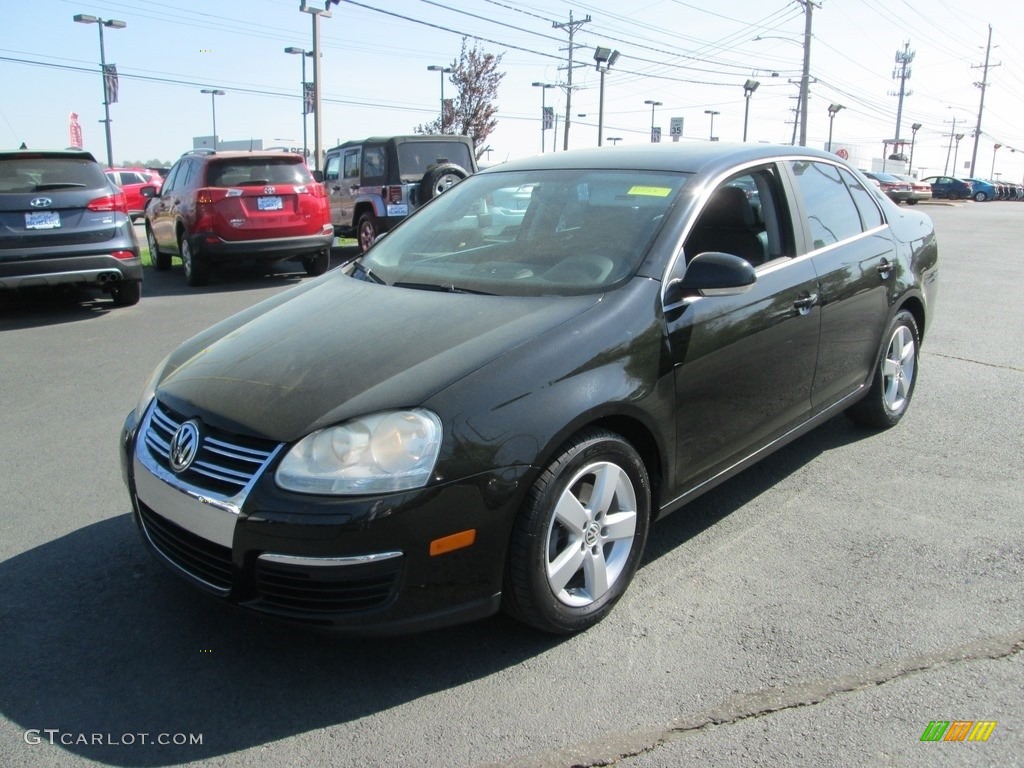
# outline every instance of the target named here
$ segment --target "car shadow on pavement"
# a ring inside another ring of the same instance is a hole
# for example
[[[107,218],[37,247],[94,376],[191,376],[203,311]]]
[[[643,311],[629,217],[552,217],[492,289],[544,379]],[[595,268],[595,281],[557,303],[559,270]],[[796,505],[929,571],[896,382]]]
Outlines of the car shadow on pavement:
[[[130,515],[124,514],[83,528],[0,563],[1,658],[5,659],[5,673],[0,679],[0,711],[19,728],[38,731],[34,736],[84,758],[111,765],[163,766],[226,755],[324,727],[352,722],[431,694],[485,678],[551,650],[567,639],[539,634],[500,615],[475,623],[406,637],[361,639],[272,622],[207,598],[166,571],[144,550]],[[828,450],[874,434],[837,418],[700,498],[653,529],[644,563],[650,563],[730,514]],[[201,734],[202,743],[154,744],[162,734],[191,739]]]

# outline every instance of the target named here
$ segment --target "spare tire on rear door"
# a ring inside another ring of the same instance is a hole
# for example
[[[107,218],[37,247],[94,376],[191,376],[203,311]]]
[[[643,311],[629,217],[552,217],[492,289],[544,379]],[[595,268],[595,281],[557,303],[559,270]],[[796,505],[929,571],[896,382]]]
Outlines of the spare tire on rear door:
[[[425,202],[436,197],[458,182],[466,178],[470,174],[460,166],[452,163],[442,163],[428,169],[421,182],[421,200]]]

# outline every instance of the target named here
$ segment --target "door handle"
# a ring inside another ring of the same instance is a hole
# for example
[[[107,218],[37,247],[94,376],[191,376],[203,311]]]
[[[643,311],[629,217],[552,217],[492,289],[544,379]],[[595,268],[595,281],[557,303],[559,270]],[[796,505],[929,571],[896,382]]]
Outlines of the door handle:
[[[893,268],[892,264],[883,257],[876,269],[882,279],[887,279],[891,273]]]
[[[793,305],[800,315],[805,315],[809,314],[814,305],[817,303],[818,298],[818,294],[811,294],[803,298],[796,300]]]

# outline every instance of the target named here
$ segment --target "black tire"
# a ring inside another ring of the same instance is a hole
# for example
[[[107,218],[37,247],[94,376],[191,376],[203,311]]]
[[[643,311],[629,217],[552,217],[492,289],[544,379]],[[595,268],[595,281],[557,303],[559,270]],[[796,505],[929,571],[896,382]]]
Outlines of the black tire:
[[[916,383],[919,364],[920,335],[916,321],[910,312],[901,309],[890,323],[883,338],[883,348],[879,356],[871,386],[865,397],[846,411],[848,417],[854,421],[867,426],[883,429],[895,426],[902,418],[909,406]]]
[[[914,205],[918,204],[919,200],[915,199],[909,199],[906,201],[908,205]]]
[[[984,202],[988,199],[988,195],[983,191],[978,191],[973,196],[975,201],[980,202]]]
[[[141,281],[121,281],[116,284],[112,290],[112,298],[115,305],[121,307],[137,305],[141,298]]]
[[[179,238],[179,254],[182,260],[187,284],[192,287],[206,286],[209,280],[209,264],[203,256],[193,249],[187,234],[182,233]]]
[[[460,166],[452,163],[443,163],[427,170],[421,182],[421,201],[425,202],[436,197],[468,176],[468,172]]]
[[[147,243],[149,249],[151,262],[157,271],[165,271],[171,268],[171,255],[160,251],[154,234],[148,223],[145,228]]]
[[[369,249],[380,232],[380,226],[376,217],[371,213],[368,212],[360,215],[357,226],[356,237],[360,252],[363,253]]]
[[[540,630],[555,634],[568,634],[590,628],[606,616],[626,590],[641,559],[650,523],[651,490],[647,470],[634,448],[619,435],[603,430],[587,429],[566,443],[533,485],[516,520],[510,542],[503,593],[503,609],[513,617]],[[595,487],[600,491],[603,480],[608,486],[597,509],[589,508]],[[566,512],[578,512],[576,519],[567,522]],[[554,563],[565,560],[563,568],[551,570]]]
[[[311,257],[306,257],[302,259],[302,264],[307,274],[311,276],[318,276],[323,274],[329,269],[330,263],[330,251],[327,248],[316,255]]]

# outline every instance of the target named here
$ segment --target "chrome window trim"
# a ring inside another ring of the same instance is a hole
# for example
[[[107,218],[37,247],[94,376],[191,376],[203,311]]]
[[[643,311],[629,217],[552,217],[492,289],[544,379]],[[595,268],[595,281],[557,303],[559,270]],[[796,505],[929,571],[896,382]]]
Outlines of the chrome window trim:
[[[384,561],[405,556],[402,551],[387,551],[389,552],[374,553],[362,555],[331,557],[319,557],[303,556],[266,552],[259,555],[258,559],[275,563],[291,565],[321,567],[360,565]]]

